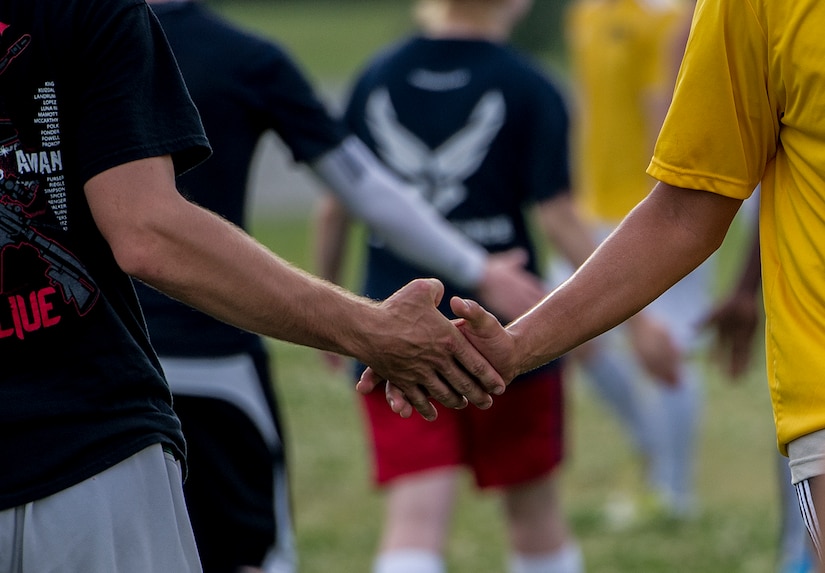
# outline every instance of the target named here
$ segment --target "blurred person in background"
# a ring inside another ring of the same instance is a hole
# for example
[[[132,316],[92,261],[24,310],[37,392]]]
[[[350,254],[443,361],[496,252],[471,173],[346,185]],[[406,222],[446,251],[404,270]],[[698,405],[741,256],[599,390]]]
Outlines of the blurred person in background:
[[[569,5],[565,25],[572,87],[573,183],[577,204],[594,231],[594,239],[601,242],[633,207],[647,195],[656,181],[644,172],[670,100],[689,25],[690,10],[685,0],[576,0]],[[644,487],[629,497],[622,491],[608,501],[606,516],[612,526],[627,526],[638,520],[660,517],[683,519],[695,513],[694,457],[702,403],[701,365],[695,355],[701,339],[696,326],[711,302],[712,266],[708,263],[700,267],[641,312],[660,326],[655,335],[667,337],[682,355],[675,379],[664,379],[647,369],[636,351],[650,331],[641,331],[631,322],[609,332],[572,353],[591,385],[628,434],[635,453],[641,457]],[[549,282],[556,287],[574,271],[566,262],[557,258],[550,263]]]
[[[520,247],[530,252],[530,269],[537,274],[535,246],[529,232],[528,214],[535,214],[544,235],[575,267],[582,263],[595,247],[590,231],[575,211],[569,190],[568,153],[568,117],[562,95],[537,64],[507,45],[512,29],[530,11],[531,0],[421,0],[414,5],[420,32],[381,51],[359,75],[346,108],[345,123],[385,162],[460,230],[493,252]],[[434,423],[396,417],[379,394],[364,396],[365,425],[372,451],[374,483],[385,496],[386,510],[383,531],[373,569],[374,573],[439,573],[445,571],[445,555],[459,482],[463,469],[469,469],[480,489],[500,493],[511,553],[506,570],[515,573],[578,573],[584,570],[583,558],[559,500],[558,481],[564,455],[564,399],[561,362],[556,362],[518,378],[485,416],[443,411]],[[381,300],[399,285],[426,272],[392,254],[374,234],[369,240],[364,295]],[[320,275],[336,280],[346,231],[347,211],[334,197],[325,197],[319,207],[317,255]],[[449,293],[463,293],[462,285],[448,284]],[[513,318],[509,313],[497,313],[503,322]]]

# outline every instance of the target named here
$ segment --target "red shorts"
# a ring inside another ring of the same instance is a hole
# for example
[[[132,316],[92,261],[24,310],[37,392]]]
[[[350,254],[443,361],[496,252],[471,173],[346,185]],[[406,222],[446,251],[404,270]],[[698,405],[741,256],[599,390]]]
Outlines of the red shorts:
[[[471,405],[461,410],[448,409],[436,403],[438,418],[433,422],[428,422],[415,412],[409,419],[403,419],[389,408],[383,391],[379,389],[366,396],[362,396],[371,438],[375,484],[382,485],[398,477],[445,466],[465,466],[472,470],[478,488],[487,488],[512,486],[542,477],[554,469],[563,458],[564,442],[563,396],[561,368],[549,367],[516,379],[501,396],[495,397],[493,407],[483,411]]]

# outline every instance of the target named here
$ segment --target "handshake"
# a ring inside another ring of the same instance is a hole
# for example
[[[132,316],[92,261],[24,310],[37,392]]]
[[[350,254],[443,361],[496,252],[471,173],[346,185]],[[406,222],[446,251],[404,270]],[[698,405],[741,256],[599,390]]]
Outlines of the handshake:
[[[471,404],[482,409],[489,408],[493,402],[492,396],[503,393],[507,384],[517,375],[538,365],[525,360],[517,350],[517,335],[508,328],[504,328],[497,318],[474,301],[454,297],[449,303],[457,318],[450,321],[436,309],[444,293],[444,286],[437,279],[418,279],[408,284],[376,307],[378,319],[377,326],[364,352],[363,362],[370,366],[363,372],[357,386],[359,392],[368,394],[383,384],[390,408],[403,417],[409,417],[415,408],[426,420],[435,420],[436,410],[429,399],[434,399],[448,407],[459,409]]]
[[[448,407],[463,408],[470,403],[481,409],[490,408],[494,396],[503,393],[507,384],[517,376],[543,365],[632,316],[633,346],[641,363],[653,378],[667,385],[678,385],[680,351],[666,331],[638,311],[649,301],[636,302],[626,299],[622,308],[605,296],[593,296],[588,287],[598,282],[592,277],[581,276],[569,281],[546,296],[533,298],[533,305],[519,303],[525,311],[505,327],[477,302],[455,297],[449,302],[456,319],[450,321],[436,309],[444,293],[444,286],[437,279],[420,279],[413,281],[373,308],[363,331],[372,333],[353,354],[369,366],[362,374],[356,388],[365,395],[383,384],[390,409],[404,417],[409,417],[415,408],[426,420],[435,420],[437,410],[429,400],[434,399]]]

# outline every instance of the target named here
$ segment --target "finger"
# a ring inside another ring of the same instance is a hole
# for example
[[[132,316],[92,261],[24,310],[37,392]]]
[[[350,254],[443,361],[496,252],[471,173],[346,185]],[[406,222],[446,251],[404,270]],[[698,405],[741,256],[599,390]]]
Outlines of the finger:
[[[505,389],[505,383],[503,379],[478,350],[463,336],[458,335],[452,342],[456,347],[450,350],[458,364],[446,364],[441,374],[451,387],[447,387],[443,392],[451,392],[453,388],[457,393],[479,408],[485,409],[492,405],[491,393],[499,396]],[[450,405],[441,399],[441,394],[433,394],[440,402]]]
[[[454,297],[450,301],[451,309],[456,316],[463,320],[455,324],[463,331],[467,328],[475,335],[484,338],[482,334],[487,328],[492,326],[499,327],[498,319],[474,300]]]
[[[478,378],[489,392],[495,396],[503,393],[505,387],[517,373],[512,362],[515,355],[513,342],[496,317],[473,300],[454,297],[450,302],[453,312],[459,317],[453,324],[472,346],[472,352],[460,355],[459,360],[472,376]],[[494,377],[492,381],[485,379],[484,371],[474,370],[479,366],[470,362],[479,358],[490,364],[494,371]],[[505,385],[500,385],[499,378]]]
[[[459,409],[467,406],[467,401],[480,409],[486,409],[492,406],[493,400],[490,394],[501,395],[505,389],[505,383],[499,375],[479,353],[467,341],[465,343],[470,350],[456,352],[455,357],[460,365],[447,369],[442,374],[452,387],[462,398],[462,403],[454,405],[446,402],[438,395],[434,395],[439,401],[455,409]]]
[[[429,400],[428,396],[419,388],[415,387],[401,394],[406,402],[418,411],[421,416],[428,421],[434,421],[437,417],[437,410]],[[406,410],[402,404],[401,410]]]
[[[393,392],[391,396],[395,399],[400,396],[397,405],[393,405],[389,400],[389,395],[387,396],[389,405],[393,411],[402,415],[402,417],[409,417],[412,411],[405,415],[408,405],[416,409],[423,417],[429,421],[435,420],[437,416],[437,412],[434,406],[430,403],[426,394],[419,388],[409,389],[406,395],[394,386],[398,393]],[[373,391],[380,385],[385,384],[389,385],[392,383],[368,366],[362,374],[356,386],[356,391],[362,394],[368,394]],[[454,394],[452,396],[454,403],[460,403],[460,399]]]
[[[388,403],[393,412],[397,413],[403,418],[409,418],[412,414],[414,410],[413,406],[409,403],[401,390],[396,386],[390,382],[387,382],[385,386],[385,395]]]
[[[385,379],[377,374],[371,367],[367,367],[362,373],[358,382],[356,385],[356,391],[364,395],[371,393],[376,387],[385,382]]]
[[[479,386],[458,363],[453,362],[440,366],[436,375],[421,382],[418,387],[428,398],[432,398],[446,407],[457,410],[465,408],[471,402],[484,410],[493,403],[488,393]],[[408,400],[411,396],[411,392],[405,392]]]
[[[471,324],[476,321],[483,320],[481,315],[484,310],[477,302],[471,299],[466,299],[455,296],[450,299],[450,305],[451,309],[456,316],[463,319],[466,323],[468,320]]]
[[[478,385],[478,379],[469,375],[462,365],[456,364],[450,367],[445,367],[441,374],[449,384],[442,384],[434,388],[428,388],[430,395],[441,404],[453,409],[464,409],[469,403],[480,409],[487,409],[492,406],[493,400],[488,390]]]

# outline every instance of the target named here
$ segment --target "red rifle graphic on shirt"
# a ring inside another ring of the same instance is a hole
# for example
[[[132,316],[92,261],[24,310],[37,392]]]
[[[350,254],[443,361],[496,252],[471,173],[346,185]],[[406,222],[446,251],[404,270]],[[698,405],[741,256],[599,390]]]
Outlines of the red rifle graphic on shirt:
[[[4,73],[9,64],[31,43],[31,36],[27,34],[17,39],[8,49],[5,54],[0,60],[0,74]],[[0,31],[0,36],[5,29],[0,30]],[[0,26],[7,26],[1,23]]]
[[[22,205],[30,204],[34,197],[34,191],[21,183],[7,178],[0,183],[0,191],[5,192],[6,196],[0,198],[0,251],[10,245],[28,245],[36,250],[40,258],[49,265],[46,273],[51,282],[59,286],[66,302],[73,302],[82,316],[88,311],[97,298],[97,289],[83,265],[73,255],[58,244],[39,233],[31,224],[31,218],[24,210]],[[7,197],[12,197],[16,201],[9,201]]]

